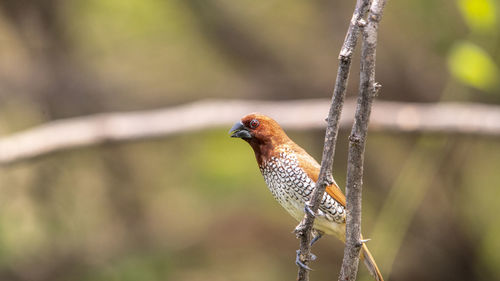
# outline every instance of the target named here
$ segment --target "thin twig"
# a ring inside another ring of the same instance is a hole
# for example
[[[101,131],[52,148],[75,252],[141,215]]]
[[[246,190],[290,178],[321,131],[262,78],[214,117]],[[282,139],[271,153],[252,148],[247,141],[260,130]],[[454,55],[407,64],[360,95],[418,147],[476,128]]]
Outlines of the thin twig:
[[[327,121],[328,123],[326,131],[321,166],[318,181],[308,204],[312,212],[316,213],[322,199],[327,185],[333,183],[332,168],[335,148],[339,127],[339,122],[344,102],[350,69],[352,56],[358,39],[360,27],[367,12],[369,4],[369,0],[358,0],[341,50],[339,56],[339,65],[331,104]],[[304,218],[295,229],[296,234],[300,241],[299,257],[302,263],[306,265],[310,262],[311,256],[310,250],[311,234],[315,217],[306,211]],[[309,281],[309,274],[306,268],[299,266],[297,280],[302,281]]]
[[[363,167],[365,146],[369,120],[373,101],[380,87],[375,80],[375,66],[378,25],[381,19],[386,0],[373,0],[371,4],[368,16],[368,23],[363,29],[363,41],[362,39],[360,82],[357,108],[356,110],[355,119],[349,139],[349,149],[347,171],[346,194],[346,244],[341,271],[339,277],[339,281],[356,280],[359,261],[359,256],[362,244],[361,237],[361,208]]]
[[[306,129],[324,129],[326,125],[323,119],[329,105],[329,100],[325,99],[310,100],[274,101],[237,100],[221,100],[203,101],[162,109],[123,113],[108,113],[60,120],[46,123],[36,127],[0,137],[0,165],[9,164],[47,155],[61,151],[75,149],[112,142],[122,142],[146,139],[161,138],[184,133],[230,126],[234,120],[249,112],[258,111],[272,115],[287,129],[301,130]],[[500,106],[472,103],[413,103],[380,101],[374,104],[369,127],[371,131],[412,132],[425,132],[429,133],[471,135],[493,137],[500,137]],[[352,125],[355,108],[355,101],[346,99],[339,126],[346,129]]]

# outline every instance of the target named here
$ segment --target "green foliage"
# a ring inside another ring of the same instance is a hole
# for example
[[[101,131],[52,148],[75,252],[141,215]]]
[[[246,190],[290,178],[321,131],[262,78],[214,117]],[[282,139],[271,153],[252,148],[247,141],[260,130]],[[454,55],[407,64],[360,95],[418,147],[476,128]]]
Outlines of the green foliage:
[[[491,32],[498,28],[498,22],[496,14],[496,4],[494,0],[459,0],[458,5],[461,12],[468,25],[473,31],[480,32]]]
[[[448,57],[448,66],[453,76],[463,83],[481,90],[487,91],[493,89],[499,85],[499,81],[500,73],[498,68],[491,57],[480,47],[468,41],[460,41],[453,46]]]

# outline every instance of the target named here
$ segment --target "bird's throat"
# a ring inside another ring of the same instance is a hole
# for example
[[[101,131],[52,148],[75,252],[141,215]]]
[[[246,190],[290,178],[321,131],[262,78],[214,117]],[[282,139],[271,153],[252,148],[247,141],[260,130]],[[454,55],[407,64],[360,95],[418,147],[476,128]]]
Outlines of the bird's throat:
[[[267,162],[271,157],[275,147],[274,146],[271,142],[264,142],[250,141],[249,143],[253,150],[254,150],[255,156],[259,166],[263,165],[262,164]]]

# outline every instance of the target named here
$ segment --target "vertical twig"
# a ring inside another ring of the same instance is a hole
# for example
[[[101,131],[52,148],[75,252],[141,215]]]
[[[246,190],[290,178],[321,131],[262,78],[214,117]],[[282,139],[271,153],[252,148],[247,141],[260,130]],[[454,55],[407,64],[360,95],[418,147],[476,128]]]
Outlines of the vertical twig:
[[[361,209],[362,187],[363,165],[365,145],[367,133],[367,129],[373,101],[380,87],[375,81],[375,66],[377,37],[378,25],[381,19],[386,0],[374,0],[371,4],[366,26],[363,29],[361,58],[360,82],[357,108],[356,110],[355,119],[349,139],[349,151],[347,171],[346,196],[347,217],[346,228],[346,245],[339,280],[356,280],[359,261],[359,255],[362,244],[361,237]]]
[[[322,157],[321,168],[317,184],[311,196],[309,204],[311,210],[316,214],[327,185],[332,183],[333,179],[332,174],[332,168],[334,152],[339,128],[339,121],[343,106],[351,63],[351,59],[358,39],[360,26],[364,23],[364,18],[368,10],[370,0],[357,0],[356,6],[339,56],[339,63],[335,86],[332,101],[327,120],[328,123],[325,136],[324,148]],[[300,240],[300,250],[299,257],[302,262],[307,265],[310,260],[310,249],[311,233],[314,221],[314,216],[306,212],[304,218],[295,229],[295,233]],[[297,280],[302,281],[309,281],[309,275],[306,269],[299,267]]]

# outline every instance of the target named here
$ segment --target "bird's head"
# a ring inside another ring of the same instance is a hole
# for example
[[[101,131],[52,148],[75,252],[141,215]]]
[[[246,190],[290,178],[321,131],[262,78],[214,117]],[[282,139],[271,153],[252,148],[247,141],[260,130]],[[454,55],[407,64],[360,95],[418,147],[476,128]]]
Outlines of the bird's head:
[[[231,137],[240,138],[248,142],[252,147],[256,153],[261,153],[265,152],[266,148],[271,148],[286,143],[290,140],[286,134],[276,121],[265,115],[258,113],[252,113],[245,116],[230,129]]]

